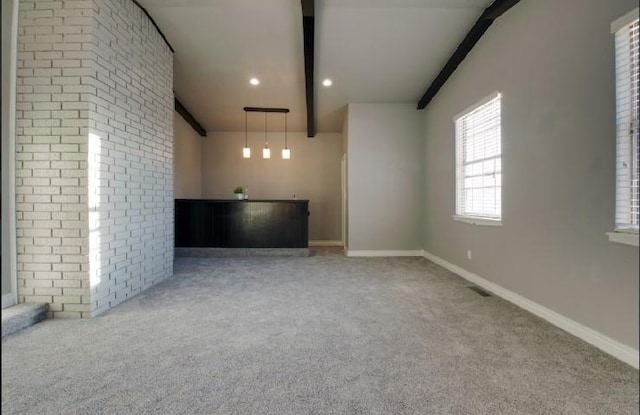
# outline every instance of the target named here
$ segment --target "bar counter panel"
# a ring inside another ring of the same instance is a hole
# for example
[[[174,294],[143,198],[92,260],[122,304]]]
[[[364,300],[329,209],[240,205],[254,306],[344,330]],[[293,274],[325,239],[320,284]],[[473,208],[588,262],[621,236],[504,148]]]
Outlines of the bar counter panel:
[[[308,200],[229,200],[175,199],[175,247],[184,248],[308,248]]]

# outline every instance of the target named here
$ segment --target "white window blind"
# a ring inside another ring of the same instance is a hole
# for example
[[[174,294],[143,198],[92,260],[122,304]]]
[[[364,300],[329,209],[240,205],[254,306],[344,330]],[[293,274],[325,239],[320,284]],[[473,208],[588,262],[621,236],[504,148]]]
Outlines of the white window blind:
[[[638,8],[612,24],[612,30],[615,34],[616,88],[616,211],[615,219],[617,231],[637,232],[639,223],[639,174],[638,170],[640,163],[639,140],[639,45],[639,31]]]
[[[455,119],[456,151],[456,215],[464,217],[475,217],[493,220],[501,220],[501,98],[500,94],[495,94],[482,101],[473,108]]]

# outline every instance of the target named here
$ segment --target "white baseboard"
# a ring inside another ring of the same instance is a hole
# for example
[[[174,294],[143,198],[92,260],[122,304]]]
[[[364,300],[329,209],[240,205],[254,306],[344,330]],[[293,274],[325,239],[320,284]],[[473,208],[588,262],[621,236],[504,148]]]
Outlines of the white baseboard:
[[[562,329],[635,368],[639,369],[639,351],[621,343],[605,335],[578,323],[554,311],[485,279],[424,250],[424,257],[469,281],[518,306]]]
[[[347,250],[346,255],[349,257],[423,257],[423,250]]]
[[[343,245],[342,241],[336,240],[309,240],[308,245],[310,247],[318,247],[331,246],[335,246],[342,247]]]
[[[15,305],[15,297],[13,293],[10,293],[2,295],[1,300],[1,308],[4,309],[9,307]]]

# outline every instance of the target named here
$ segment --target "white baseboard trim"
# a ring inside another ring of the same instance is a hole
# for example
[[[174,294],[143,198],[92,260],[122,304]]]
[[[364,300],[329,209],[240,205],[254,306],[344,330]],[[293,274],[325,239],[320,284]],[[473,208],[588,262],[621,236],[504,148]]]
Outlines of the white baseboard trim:
[[[621,343],[605,335],[572,320],[554,311],[485,279],[424,250],[424,257],[469,281],[516,305],[579,338],[637,369],[639,368],[639,351]]]
[[[2,295],[1,300],[1,308],[4,309],[12,306],[15,305],[15,297],[13,293],[10,293]]]
[[[347,250],[346,255],[349,257],[423,257],[423,250]]]
[[[340,247],[344,246],[343,245],[342,241],[336,240],[309,240],[308,245],[310,247],[336,246]]]

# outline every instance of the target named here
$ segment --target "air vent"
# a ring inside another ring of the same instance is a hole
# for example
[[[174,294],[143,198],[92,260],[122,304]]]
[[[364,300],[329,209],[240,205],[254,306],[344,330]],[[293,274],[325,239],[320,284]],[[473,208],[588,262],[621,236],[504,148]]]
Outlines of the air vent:
[[[491,295],[490,293],[476,286],[470,286],[466,288],[468,288],[471,290],[484,297],[490,297]]]

